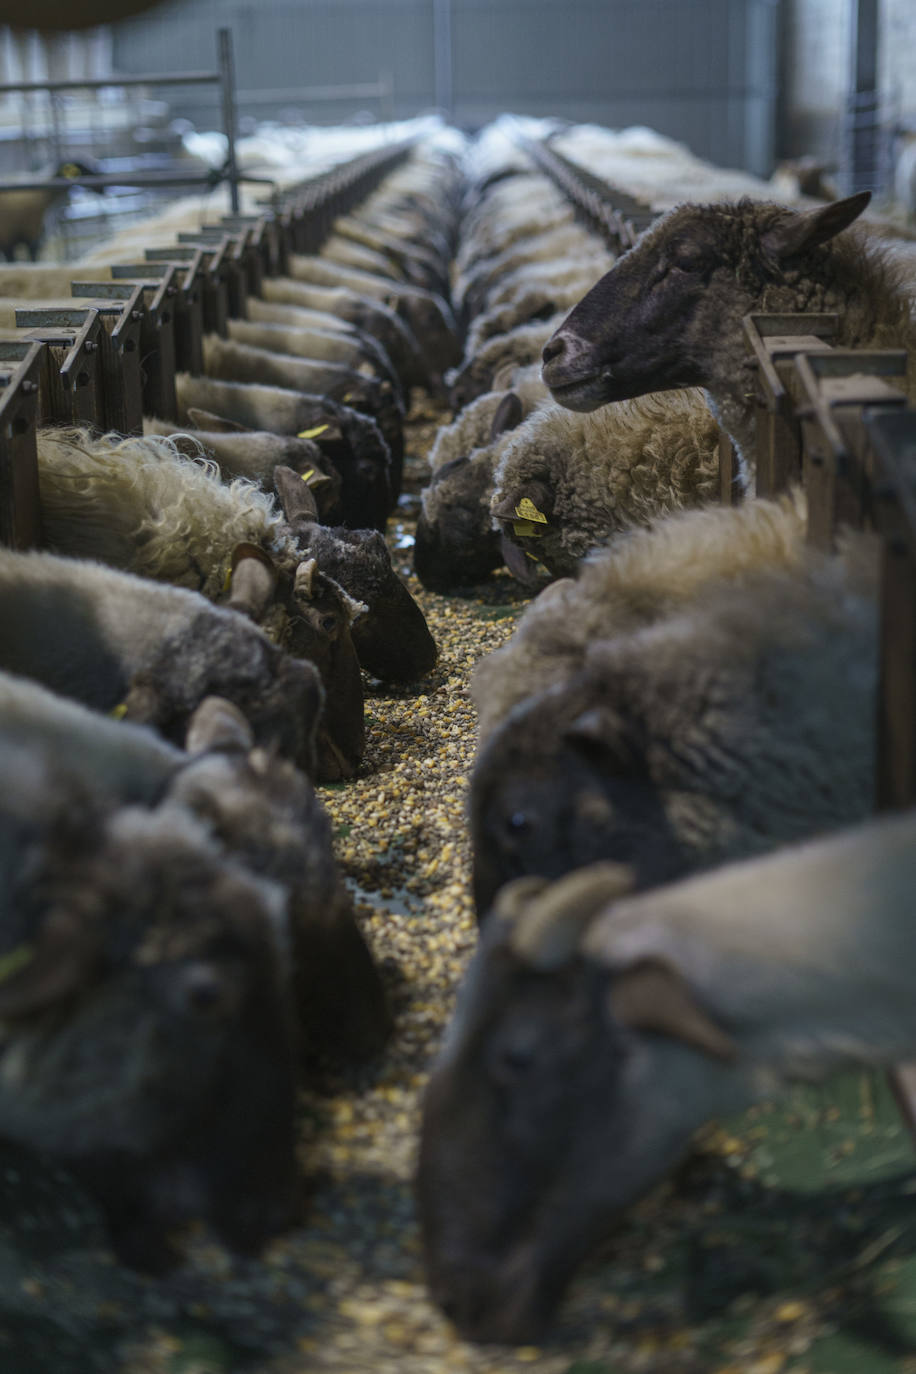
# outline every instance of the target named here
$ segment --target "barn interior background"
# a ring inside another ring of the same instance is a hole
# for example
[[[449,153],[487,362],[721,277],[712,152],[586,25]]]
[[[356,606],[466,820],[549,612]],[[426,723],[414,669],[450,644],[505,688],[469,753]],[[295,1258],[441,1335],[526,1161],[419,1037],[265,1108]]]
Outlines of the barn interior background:
[[[366,747],[348,776],[319,786],[338,861],[397,1018],[382,1060],[302,1092],[297,1146],[310,1192],[307,1218],[256,1256],[237,1256],[204,1226],[190,1227],[178,1269],[151,1275],[115,1258],[99,1199],[50,1162],[4,1140],[0,1092],[0,1370],[18,1374],[301,1374],[314,1370],[496,1374],[912,1374],[916,1369],[916,1161],[901,1082],[855,1072],[826,1087],[800,1088],[708,1130],[686,1169],[628,1214],[612,1241],[582,1273],[558,1322],[538,1345],[464,1341],[428,1297],[413,1196],[421,1093],[476,940],[467,816],[477,723],[468,683],[480,658],[504,644],[548,576],[542,563],[530,584],[506,571],[444,593],[413,557],[433,446],[479,380],[463,349],[475,317],[467,302],[497,284],[474,278],[462,229],[504,175],[544,175],[545,195],[567,196],[593,239],[581,244],[583,272],[596,278],[668,201],[664,186],[619,188],[598,163],[576,162],[578,125],[617,131],[639,126],[626,157],[678,158],[668,139],[689,149],[703,195],[748,194],[809,207],[870,188],[870,222],[913,268],[916,233],[916,7],[911,0],[292,0],[171,0],[124,20],[68,32],[0,27],[0,237],[5,247],[0,328],[0,543],[37,543],[49,495],[17,485],[21,464],[35,461],[36,416],[135,433],[191,420],[184,393],[250,311],[245,299],[294,309],[280,284],[318,255],[336,217],[360,246],[377,245],[376,227],[359,228],[360,205],[422,147],[443,221],[390,259],[439,274],[448,368],[431,360],[442,339],[431,326],[400,414],[377,410],[404,441],[404,488],[381,520],[393,566],[427,619],[439,652],[436,667],[408,682],[364,672]],[[883,643],[893,687],[878,767],[886,805],[913,801],[916,583],[913,573],[913,416],[902,390],[907,358],[884,351],[840,378],[854,413],[837,436],[830,364],[818,364],[837,327],[821,315],[779,346],[759,315],[747,345],[775,365],[760,367],[757,495],[768,496],[830,457],[841,477],[859,460],[898,516],[881,530],[906,563],[894,588],[898,641]],[[874,513],[867,499],[839,483],[821,498],[810,538],[830,547],[839,510]],[[23,179],[42,186],[48,197],[32,235],[4,236]],[[290,439],[323,439],[355,383],[328,410],[294,425]],[[714,485],[727,505],[736,454],[716,432]],[[536,330],[556,303],[539,276],[529,323]],[[868,428],[861,417],[875,403],[911,425]],[[546,333],[523,359],[535,373]],[[30,249],[49,276],[29,274]],[[519,395],[540,381],[512,376]],[[0,939],[0,988],[9,971]],[[378,360],[363,354],[361,382]]]

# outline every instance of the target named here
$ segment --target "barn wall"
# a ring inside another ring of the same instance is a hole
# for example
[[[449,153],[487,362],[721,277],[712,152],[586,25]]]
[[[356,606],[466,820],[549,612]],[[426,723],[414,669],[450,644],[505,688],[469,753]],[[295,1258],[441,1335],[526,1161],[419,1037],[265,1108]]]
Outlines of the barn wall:
[[[306,103],[301,88],[391,80],[393,92],[388,109],[397,118],[444,106],[443,113],[463,127],[475,128],[504,111],[596,121],[613,127],[645,122],[688,143],[699,155],[767,175],[772,166],[779,0],[578,0],[572,5],[550,0],[450,0],[444,26],[441,0],[271,0],[177,0],[115,29],[115,66],[126,72],[213,66],[216,28],[227,24],[234,32],[241,114],[265,117],[296,110],[311,122],[330,123],[354,116],[361,109],[376,115],[387,112],[383,99],[366,98]],[[216,115],[215,95],[202,91],[169,93],[175,109],[202,127],[213,127]],[[450,29],[449,62],[443,69],[443,42]]]

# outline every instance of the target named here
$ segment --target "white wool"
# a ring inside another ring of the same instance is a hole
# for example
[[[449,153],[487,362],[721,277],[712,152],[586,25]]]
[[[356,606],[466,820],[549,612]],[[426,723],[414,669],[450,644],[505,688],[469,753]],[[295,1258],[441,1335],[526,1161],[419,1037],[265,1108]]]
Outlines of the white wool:
[[[200,591],[214,600],[222,593],[234,546],[245,541],[261,546],[282,562],[295,560],[295,546],[281,528],[282,519],[273,498],[245,477],[222,484],[218,467],[198,444],[199,457],[186,457],[171,436],[127,437],[112,433],[96,438],[82,428],[44,429],[38,432],[38,457],[43,526],[49,548],[73,557],[91,557],[120,569]]]

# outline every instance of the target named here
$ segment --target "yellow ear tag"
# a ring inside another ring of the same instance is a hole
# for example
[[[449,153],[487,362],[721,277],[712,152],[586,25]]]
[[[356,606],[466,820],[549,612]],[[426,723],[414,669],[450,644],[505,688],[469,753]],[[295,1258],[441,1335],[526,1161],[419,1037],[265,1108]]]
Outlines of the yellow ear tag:
[[[227,569],[222,587],[223,593],[228,593],[231,591],[232,577],[232,570],[231,565]]]
[[[515,509],[515,514],[522,520],[531,521],[542,524],[548,524],[547,517],[538,509],[530,498],[524,497],[518,504]]]
[[[80,168],[73,163],[68,163],[60,168],[60,176],[68,179],[72,179],[80,175]]]
[[[305,473],[301,475],[301,480],[307,483],[312,476],[314,476],[315,469],[310,469]]]
[[[342,401],[343,404],[349,404],[354,398],[354,392],[349,392],[343,396]]]
[[[126,702],[122,702],[114,707],[109,713],[110,717],[120,720],[126,716],[128,711],[128,707]]]
[[[0,984],[10,978],[34,958],[34,947],[24,943],[15,947],[9,952],[0,958]]]
[[[513,522],[513,531],[517,536],[521,536],[538,538],[543,536],[546,531],[542,526],[535,523],[529,519],[522,519]]]
[[[299,432],[297,437],[305,439],[312,439],[317,437],[323,433],[330,427],[327,423],[316,427]]]

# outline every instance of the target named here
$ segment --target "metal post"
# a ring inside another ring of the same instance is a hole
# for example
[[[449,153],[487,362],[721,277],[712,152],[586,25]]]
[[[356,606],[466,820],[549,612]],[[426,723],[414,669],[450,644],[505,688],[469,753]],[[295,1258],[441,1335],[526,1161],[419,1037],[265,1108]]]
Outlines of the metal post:
[[[227,139],[227,150],[226,169],[230,187],[231,208],[233,213],[239,213],[239,175],[237,166],[235,141],[236,135],[235,73],[231,29],[221,27],[218,31],[218,61],[223,121]]]
[[[879,27],[878,0],[853,0],[851,20],[850,90],[847,109],[848,131],[847,195],[866,189],[877,190],[880,177],[879,139],[880,135],[877,81],[878,77],[878,37]]]

